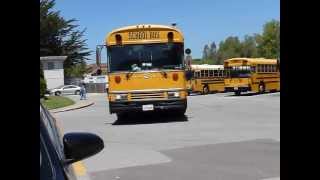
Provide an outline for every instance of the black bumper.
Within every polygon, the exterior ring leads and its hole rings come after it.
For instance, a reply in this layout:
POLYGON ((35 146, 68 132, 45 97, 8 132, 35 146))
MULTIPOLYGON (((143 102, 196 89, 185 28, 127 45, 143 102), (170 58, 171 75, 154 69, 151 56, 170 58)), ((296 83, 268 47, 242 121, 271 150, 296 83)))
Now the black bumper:
POLYGON ((249 87, 238 87, 237 91, 236 89, 235 91, 234 87, 225 87, 225 92, 233 92, 238 91, 242 92, 251 91, 251 88, 249 87))
POLYGON ((109 102, 109 109, 110 113, 114 113, 131 112, 142 112, 142 105, 153 104, 154 106, 154 111, 171 110, 185 110, 187 107, 187 101, 185 100, 168 100, 164 101, 154 101, 134 102, 109 102))

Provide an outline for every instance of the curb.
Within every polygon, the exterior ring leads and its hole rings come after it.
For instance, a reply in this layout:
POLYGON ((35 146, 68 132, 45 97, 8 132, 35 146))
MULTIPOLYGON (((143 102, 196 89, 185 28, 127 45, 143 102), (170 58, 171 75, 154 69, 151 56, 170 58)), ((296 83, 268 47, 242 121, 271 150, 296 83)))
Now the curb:
POLYGON ((52 113, 57 113, 61 112, 70 111, 74 110, 79 109, 90 106, 94 104, 94 102, 90 102, 90 103, 76 107, 72 108, 63 109, 59 110, 60 109, 53 110, 55 109, 49 111, 52 113))

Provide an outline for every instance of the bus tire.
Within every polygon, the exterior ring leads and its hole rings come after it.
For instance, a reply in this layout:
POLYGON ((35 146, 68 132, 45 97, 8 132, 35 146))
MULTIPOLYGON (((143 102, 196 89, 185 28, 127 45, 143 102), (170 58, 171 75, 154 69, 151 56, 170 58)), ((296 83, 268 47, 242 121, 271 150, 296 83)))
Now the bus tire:
POLYGON ((58 91, 54 93, 56 97, 57 96, 60 96, 62 94, 60 93, 62 92, 58 91))
POLYGON ((265 92, 265 85, 262 81, 262 83, 260 83, 258 87, 259 89, 259 94, 261 94, 265 92))
POLYGON ((241 91, 240 90, 236 90, 235 92, 234 90, 235 95, 237 96, 241 95, 241 91))
POLYGON ((209 89, 208 85, 205 85, 203 88, 202 94, 203 93, 204 94, 208 94, 210 90, 209 89))

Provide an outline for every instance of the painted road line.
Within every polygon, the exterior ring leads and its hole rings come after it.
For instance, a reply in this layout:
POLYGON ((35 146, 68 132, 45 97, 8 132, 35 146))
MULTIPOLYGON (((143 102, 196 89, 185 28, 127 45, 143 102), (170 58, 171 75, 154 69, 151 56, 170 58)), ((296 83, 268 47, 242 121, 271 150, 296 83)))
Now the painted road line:
MULTIPOLYGON (((73 164, 72 165, 73 168, 75 173, 78 178, 81 177, 86 177, 83 179, 89 179, 87 174, 87 171, 82 161, 78 161, 73 164)), ((58 130, 61 135, 65 134, 63 132, 63 131, 62 127, 60 123, 54 115, 52 115, 55 120, 56 125, 58 130)))
POLYGON ((73 165, 72 163, 76 176, 83 176, 87 174, 86 168, 85 167, 82 161, 77 161, 79 162, 75 162, 73 165))

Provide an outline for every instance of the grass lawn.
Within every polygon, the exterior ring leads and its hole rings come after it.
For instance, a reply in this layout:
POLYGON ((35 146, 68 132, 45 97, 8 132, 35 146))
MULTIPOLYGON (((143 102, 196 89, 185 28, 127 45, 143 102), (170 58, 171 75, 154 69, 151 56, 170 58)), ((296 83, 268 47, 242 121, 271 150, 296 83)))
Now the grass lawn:
POLYGON ((54 109, 63 107, 67 106, 72 105, 75 103, 74 101, 66 97, 60 96, 50 96, 46 97, 46 99, 41 99, 41 101, 46 108, 50 110, 50 109, 54 109))

